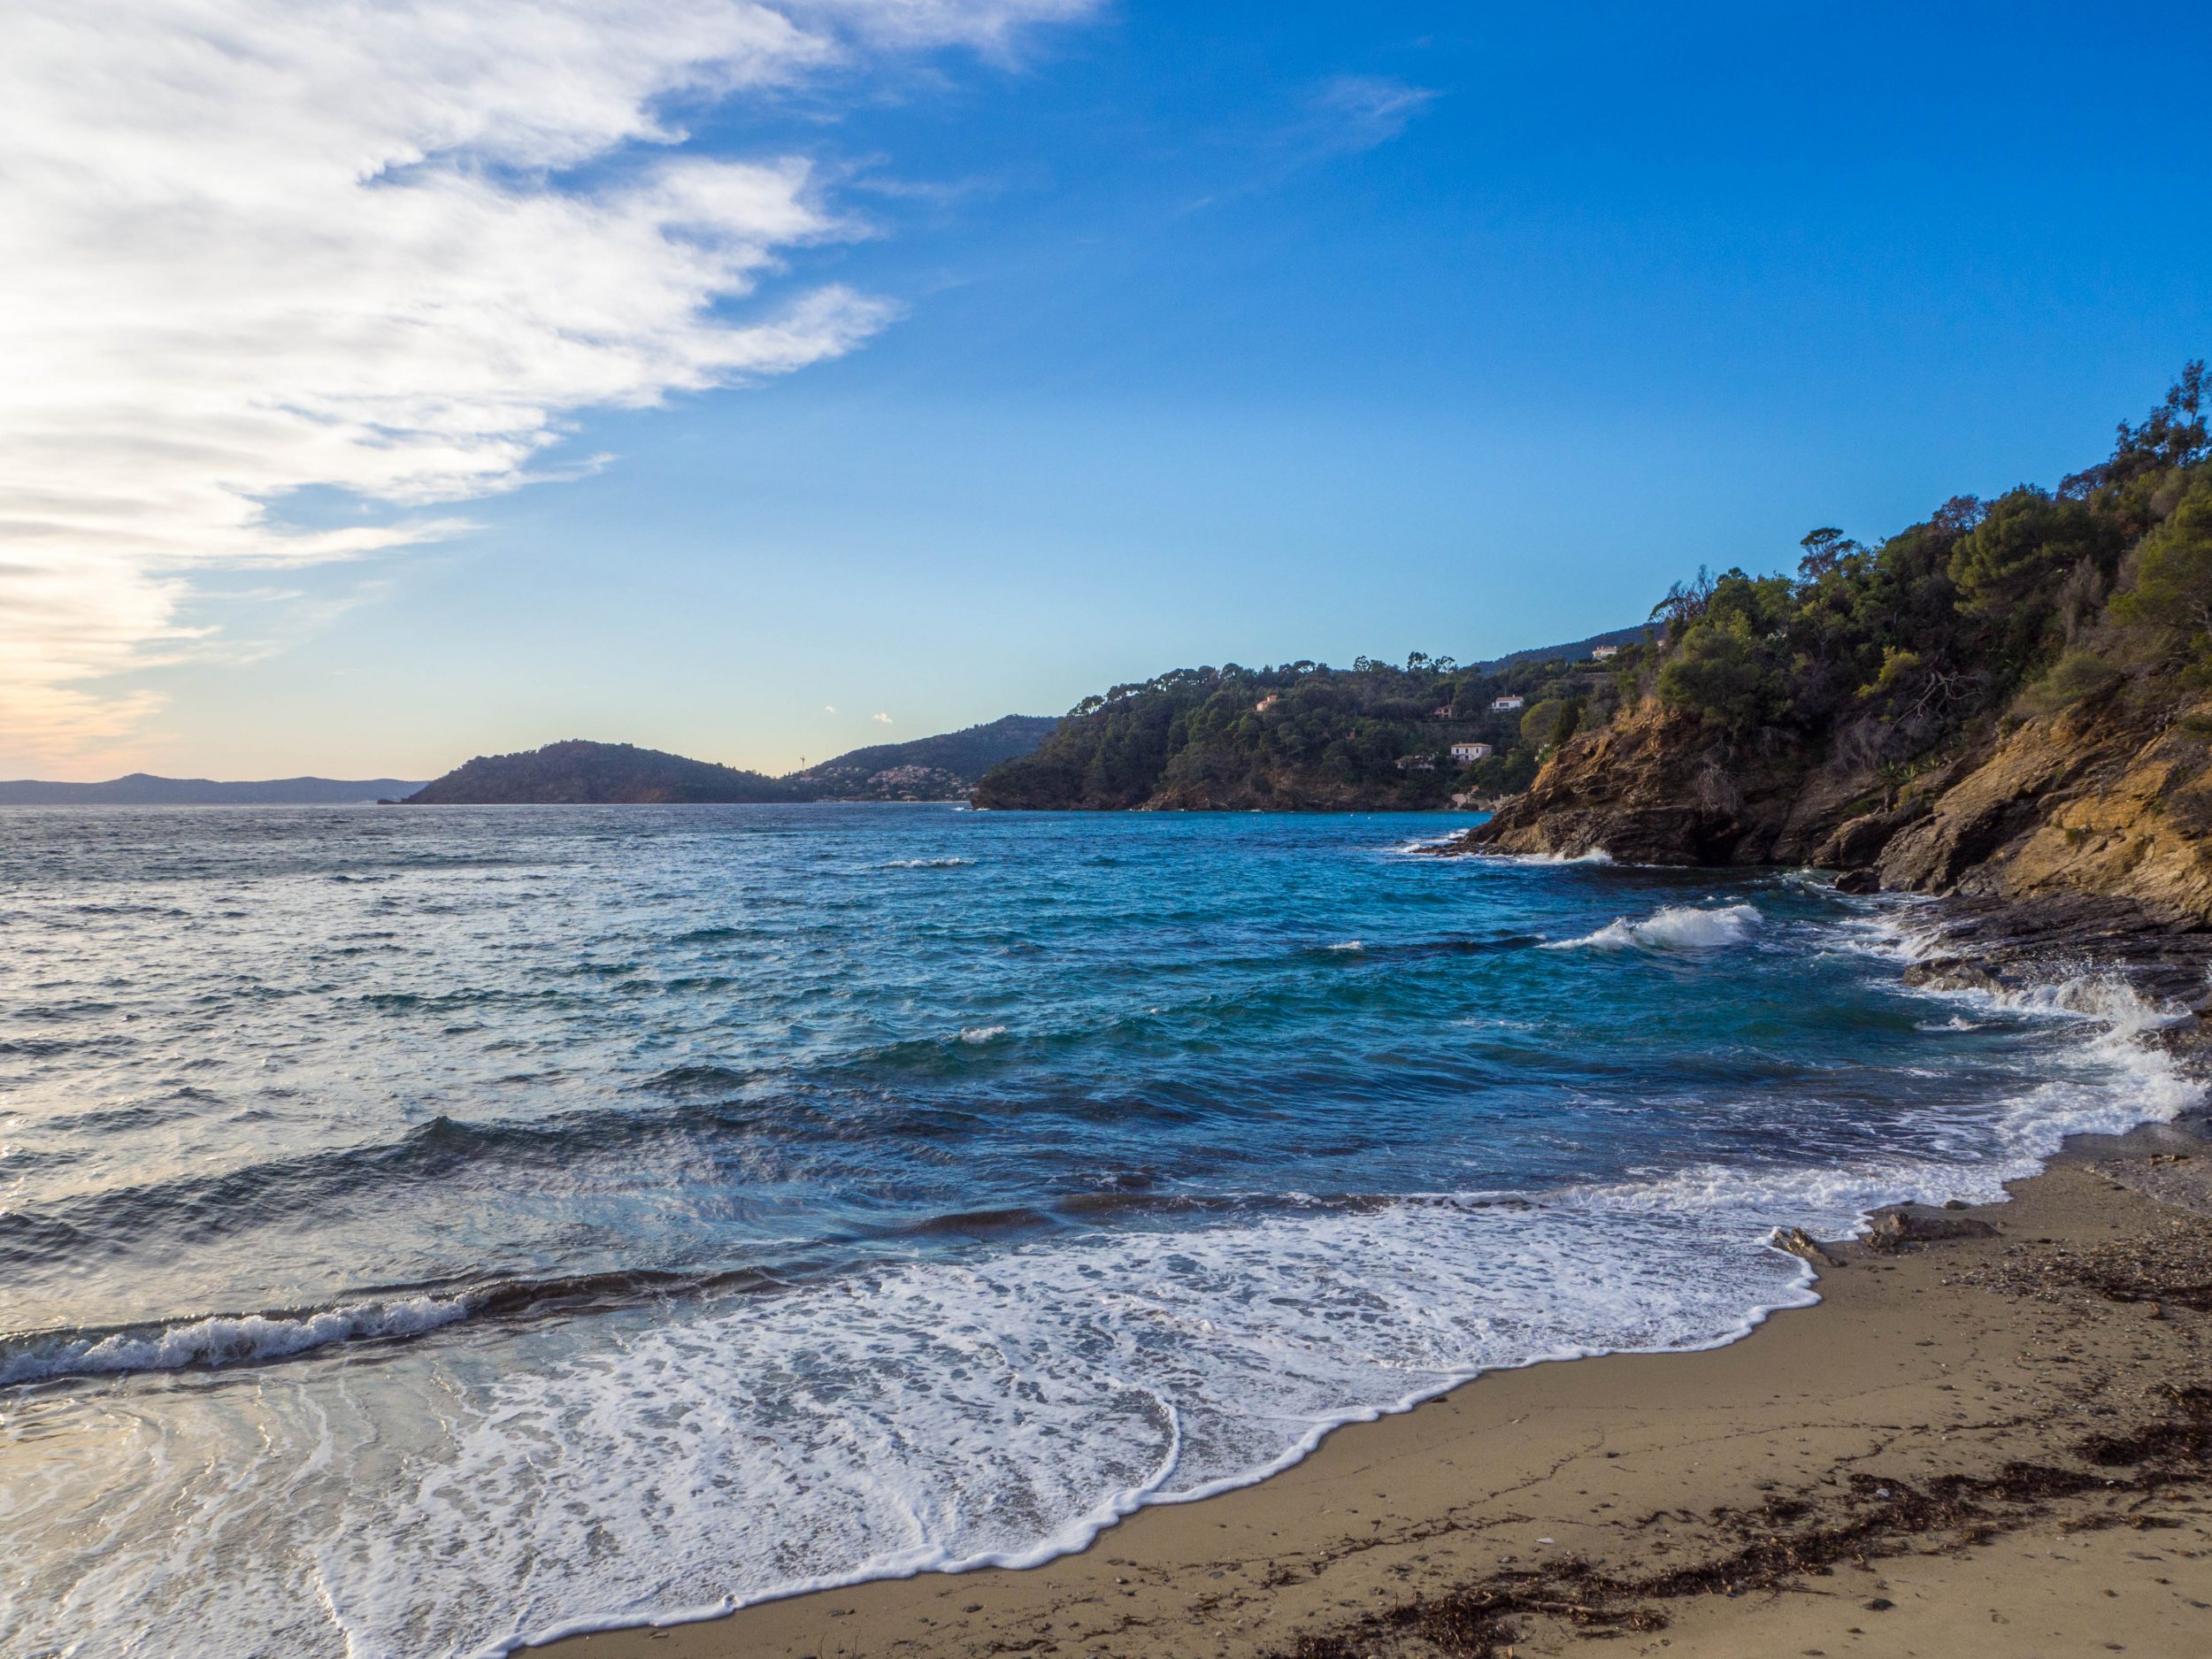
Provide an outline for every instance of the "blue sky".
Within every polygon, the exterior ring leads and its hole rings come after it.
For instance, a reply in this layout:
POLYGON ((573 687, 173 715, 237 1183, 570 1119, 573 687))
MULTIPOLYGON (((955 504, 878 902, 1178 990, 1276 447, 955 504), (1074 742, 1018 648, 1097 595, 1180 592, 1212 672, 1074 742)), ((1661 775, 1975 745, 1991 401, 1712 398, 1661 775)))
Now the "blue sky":
MULTIPOLYGON (((779 245, 774 273, 714 313, 743 321, 787 296, 837 287, 884 308, 861 341, 741 384, 614 411, 549 396, 566 437, 529 464, 546 481, 441 500, 475 528, 247 573, 197 566, 173 613, 194 643, 86 684, 139 711, 42 771, 432 775, 469 756, 577 736, 626 740, 774 772, 856 745, 1068 706, 1089 691, 1181 664, 1450 652, 1464 660, 1639 620, 1671 580, 1702 564, 1780 568, 1816 524, 1879 535, 1958 491, 1992 492, 2086 465, 2212 340, 2212 119, 2200 92, 2212 13, 2177 5, 1167 5, 1143 1, 1025 22, 1008 38, 853 54, 837 72, 724 97, 684 94, 685 156, 805 159, 835 233, 779 245)), ((278 497, 297 525, 403 524, 433 511, 335 480, 278 497)), ((590 168, 629 165, 634 145, 611 147, 548 188, 588 190, 590 168)))

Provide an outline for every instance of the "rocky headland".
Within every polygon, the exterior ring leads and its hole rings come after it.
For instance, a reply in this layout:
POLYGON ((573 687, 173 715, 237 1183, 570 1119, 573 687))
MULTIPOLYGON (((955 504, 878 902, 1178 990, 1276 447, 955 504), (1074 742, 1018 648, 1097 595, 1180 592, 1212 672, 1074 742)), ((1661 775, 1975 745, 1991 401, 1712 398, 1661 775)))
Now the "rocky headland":
POLYGON ((1699 722, 1653 702, 1625 720, 1562 745, 1527 792, 1440 851, 1577 856, 1600 851, 1622 863, 1663 865, 1800 865, 1833 872, 1846 892, 1917 894, 1940 900, 1920 918, 1926 957, 1910 971, 1916 982, 2017 988, 2060 969, 2119 969, 2148 997, 2199 1012, 2212 1011, 2212 784, 2195 712, 2150 724, 2128 720, 2119 710, 2071 710, 1998 730, 1901 777, 1832 757, 1809 764, 1786 756, 1730 765, 1699 722))
POLYGON ((2024 485, 1991 502, 1960 496, 1875 547, 1828 527, 1809 534, 1795 578, 1730 572, 1675 585, 1655 611, 1667 629, 1609 718, 1584 720, 1546 749, 1531 786, 1448 850, 1572 857, 1600 852, 1624 863, 1686 866, 1793 865, 1832 871, 1843 891, 1933 896, 1923 977, 2001 986, 2055 967, 2118 967, 2160 1001, 2204 1010, 2212 952, 2212 449, 2203 365, 2193 364, 2141 424, 2121 423, 2113 455, 2049 491, 2024 485))

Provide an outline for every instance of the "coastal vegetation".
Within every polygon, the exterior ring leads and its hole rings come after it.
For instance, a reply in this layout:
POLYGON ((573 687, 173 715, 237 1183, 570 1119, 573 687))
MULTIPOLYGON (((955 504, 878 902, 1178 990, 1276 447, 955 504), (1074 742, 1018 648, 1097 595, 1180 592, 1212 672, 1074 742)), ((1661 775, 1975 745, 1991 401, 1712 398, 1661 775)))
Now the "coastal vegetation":
POLYGON ((1034 753, 987 772, 972 797, 982 807, 1046 809, 1329 810, 1350 807, 1419 809, 1525 788, 1543 758, 1588 719, 1604 718, 1633 680, 1649 648, 1644 629, 1629 629, 1476 665, 1415 652, 1402 664, 1359 658, 1348 670, 1306 660, 1253 669, 1233 664, 1180 669, 1084 699, 1034 753), (1489 753, 1469 764, 1453 758, 1453 746, 1486 745, 1489 753))
POLYGON ((2207 739, 2212 737, 2212 455, 2204 365, 2193 362, 2143 420, 2120 423, 2110 456, 2048 488, 2025 483, 1991 500, 1954 496, 1921 521, 1870 546, 1826 526, 1802 538, 1793 573, 1755 575, 1738 567, 1675 584, 1652 612, 1663 639, 1626 663, 1617 696, 1588 703, 1525 793, 1473 835, 1470 844, 1510 851, 1577 852, 1601 846, 1617 856, 1663 863, 1802 862, 1861 873, 1860 884, 1939 891, 2116 893, 2212 916, 2207 739))
POLYGON ((956 732, 903 742, 868 746, 780 778, 630 745, 571 740, 529 751, 474 758, 407 797, 407 804, 541 804, 801 803, 817 801, 941 801, 962 799, 990 766, 1034 749, 1058 724, 1053 718, 1015 715, 956 732))
POLYGON ((864 747, 786 777, 784 782, 820 790, 819 798, 942 801, 964 798, 979 780, 995 764, 1033 752, 1059 725, 1056 717, 1010 715, 995 721, 922 739, 864 747))
POLYGON ((406 798, 405 805, 426 805, 760 803, 808 799, 797 787, 765 775, 634 746, 570 740, 528 751, 473 758, 406 798))
POLYGON ((1668 707, 1694 714, 1730 753, 1776 744, 1845 741, 1866 758, 1904 765, 1974 725, 2108 699, 2156 718, 2212 684, 2212 449, 2208 448, 2203 364, 2194 362, 2141 424, 2121 423, 2111 457, 2065 479, 2055 491, 2025 483, 1990 501, 1955 496, 1918 523, 1870 548, 1828 526, 1805 536, 1795 575, 1750 576, 1739 568, 1674 587, 1656 608, 1672 641, 1649 686, 1668 707))

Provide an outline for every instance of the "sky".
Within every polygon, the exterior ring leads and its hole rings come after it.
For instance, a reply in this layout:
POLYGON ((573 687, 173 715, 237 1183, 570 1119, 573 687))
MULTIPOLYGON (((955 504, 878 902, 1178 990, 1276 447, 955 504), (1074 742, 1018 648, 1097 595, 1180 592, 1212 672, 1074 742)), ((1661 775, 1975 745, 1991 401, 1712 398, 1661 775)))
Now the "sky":
POLYGON ((1087 693, 1186 664, 1496 654, 1640 621, 1669 582, 1699 566, 1786 569, 1816 525, 1872 538, 1911 524, 1947 496, 2056 480, 2101 457, 2191 357, 2212 354, 2212 9, 2185 4, 1271 4, 1100 0, 10 0, 0 31, 0 776, 431 777, 467 758, 580 735, 780 772, 858 746, 1069 707, 1087 693))

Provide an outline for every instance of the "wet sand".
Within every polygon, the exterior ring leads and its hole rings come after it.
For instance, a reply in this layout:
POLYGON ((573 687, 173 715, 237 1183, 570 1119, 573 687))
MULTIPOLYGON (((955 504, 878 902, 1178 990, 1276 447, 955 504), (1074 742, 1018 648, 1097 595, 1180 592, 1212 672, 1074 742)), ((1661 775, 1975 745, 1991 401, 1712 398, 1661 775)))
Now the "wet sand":
POLYGON ((934 1574, 767 1602, 708 1623, 577 1638, 537 1651, 565 1659, 926 1659, 1019 1654, 1079 1659, 1412 1659, 1447 1655, 1941 1655, 2021 1659, 2117 1653, 2177 1659, 2212 1653, 2212 1145, 2169 1128, 2071 1155, 1999 1205, 1931 1217, 1988 1224, 1994 1234, 1875 1249, 1832 1245, 1817 1307, 1778 1314, 1745 1340, 1707 1353, 1594 1358, 1488 1375, 1409 1413, 1340 1430, 1303 1463, 1261 1485, 1193 1504, 1147 1509, 1101 1536, 1088 1551, 1029 1571, 934 1574))

